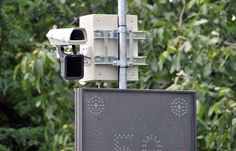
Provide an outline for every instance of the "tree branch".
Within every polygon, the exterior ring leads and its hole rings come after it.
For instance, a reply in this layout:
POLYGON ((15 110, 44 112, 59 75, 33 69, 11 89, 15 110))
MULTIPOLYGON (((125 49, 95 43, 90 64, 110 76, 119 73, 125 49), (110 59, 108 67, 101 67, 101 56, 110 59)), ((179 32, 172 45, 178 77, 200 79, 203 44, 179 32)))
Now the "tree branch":
POLYGON ((178 27, 181 28, 183 21, 183 16, 185 12, 186 6, 186 1, 184 0, 182 0, 183 7, 180 14, 179 18, 179 22, 178 27))
POLYGON ((233 43, 225 41, 224 44, 230 46, 236 47, 236 43, 233 43))

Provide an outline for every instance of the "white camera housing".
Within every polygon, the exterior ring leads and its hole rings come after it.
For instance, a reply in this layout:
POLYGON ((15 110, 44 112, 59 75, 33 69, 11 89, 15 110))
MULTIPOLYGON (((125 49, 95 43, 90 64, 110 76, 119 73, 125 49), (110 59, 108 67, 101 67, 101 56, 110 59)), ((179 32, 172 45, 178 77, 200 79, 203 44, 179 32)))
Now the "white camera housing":
POLYGON ((59 46, 76 45, 78 45, 83 44, 87 42, 87 37, 86 30, 83 28, 62 28, 58 29, 53 29, 49 30, 49 31, 46 36, 49 40, 50 44, 54 47, 59 46))

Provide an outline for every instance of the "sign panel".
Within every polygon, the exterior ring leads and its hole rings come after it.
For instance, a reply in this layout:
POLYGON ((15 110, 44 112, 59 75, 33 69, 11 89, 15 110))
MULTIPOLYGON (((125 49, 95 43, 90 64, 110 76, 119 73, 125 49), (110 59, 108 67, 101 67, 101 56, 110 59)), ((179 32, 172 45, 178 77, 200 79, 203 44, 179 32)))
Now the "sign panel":
POLYGON ((193 91, 174 91, 152 90, 130 90, 108 89, 78 89, 76 92, 76 151, 195 151, 195 96, 193 91))

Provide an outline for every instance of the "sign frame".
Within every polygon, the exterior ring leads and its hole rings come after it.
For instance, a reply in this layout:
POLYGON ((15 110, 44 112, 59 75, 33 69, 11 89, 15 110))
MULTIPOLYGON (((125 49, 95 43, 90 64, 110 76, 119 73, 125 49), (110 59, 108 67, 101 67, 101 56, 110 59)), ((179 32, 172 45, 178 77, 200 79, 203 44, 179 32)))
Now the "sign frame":
MULTIPOLYGON (((76 151, 82 151, 83 149, 83 130, 84 132, 83 124, 84 120, 83 122, 83 97, 84 93, 91 91, 96 92, 116 92, 121 93, 125 92, 142 93, 152 93, 171 94, 191 94, 193 98, 192 98, 194 102, 193 103, 193 111, 192 109, 193 115, 190 117, 192 117, 191 122, 194 125, 191 125, 191 131, 193 136, 191 139, 192 145, 191 146, 192 151, 195 151, 196 149, 196 98, 195 91, 189 90, 188 91, 184 90, 179 91, 165 90, 148 90, 128 89, 104 89, 86 88, 80 88, 76 90, 75 97, 75 118, 76 124, 75 128, 76 144, 76 151)), ((187 150, 182 150, 185 151, 187 150)))

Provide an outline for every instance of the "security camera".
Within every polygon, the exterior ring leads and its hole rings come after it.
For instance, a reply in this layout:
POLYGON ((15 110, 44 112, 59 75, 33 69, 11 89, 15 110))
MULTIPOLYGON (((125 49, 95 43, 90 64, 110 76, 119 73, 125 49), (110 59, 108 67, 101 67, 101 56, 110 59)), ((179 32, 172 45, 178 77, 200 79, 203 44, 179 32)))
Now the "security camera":
POLYGON ((59 29, 53 29, 49 30, 49 31, 46 36, 49 40, 50 43, 53 47, 60 46, 77 45, 86 43, 87 39, 87 37, 86 30, 83 28, 61 28, 59 29))
POLYGON ((59 29, 52 29, 48 32, 46 36, 49 40, 50 44, 54 47, 56 47, 56 49, 59 55, 61 64, 61 76, 66 79, 70 80, 74 80, 83 78, 84 74, 84 56, 80 54, 77 54, 76 49, 76 45, 78 45, 83 44, 87 42, 87 37, 86 30, 83 28, 63 28, 59 29), (64 48, 67 46, 71 46, 73 54, 69 54, 65 53, 64 48))

